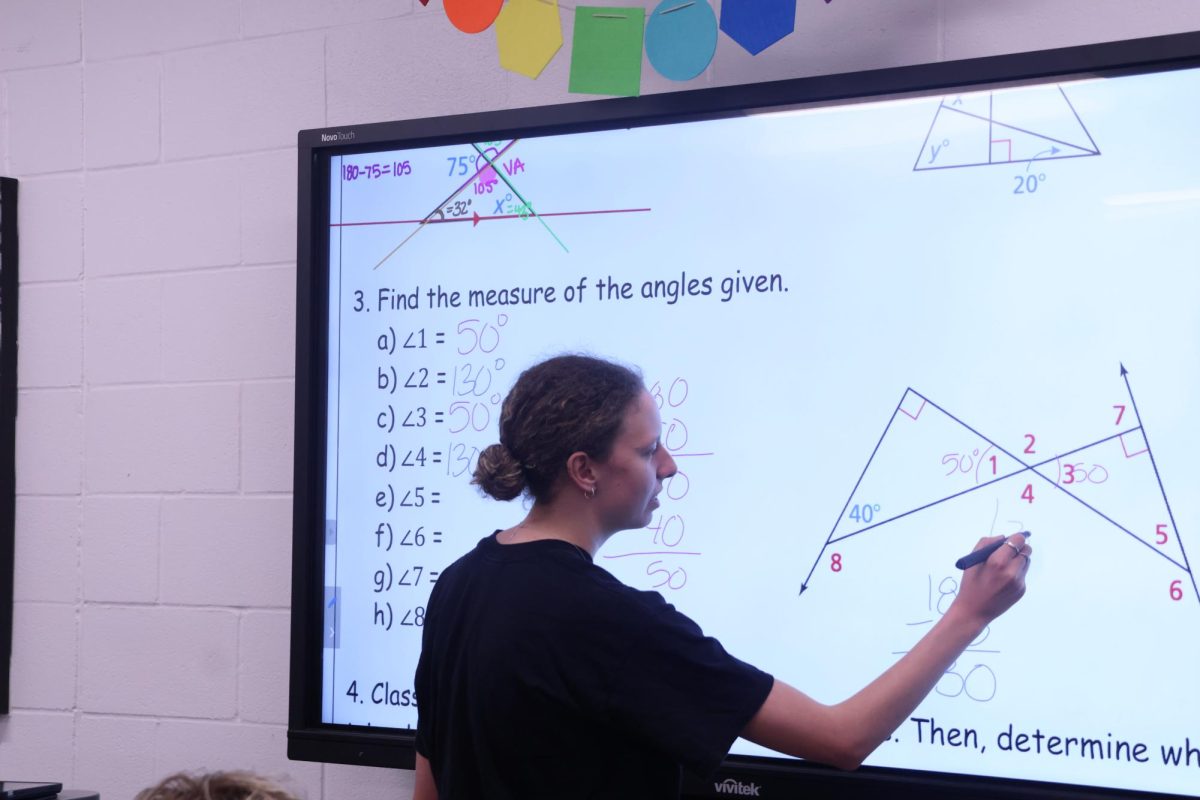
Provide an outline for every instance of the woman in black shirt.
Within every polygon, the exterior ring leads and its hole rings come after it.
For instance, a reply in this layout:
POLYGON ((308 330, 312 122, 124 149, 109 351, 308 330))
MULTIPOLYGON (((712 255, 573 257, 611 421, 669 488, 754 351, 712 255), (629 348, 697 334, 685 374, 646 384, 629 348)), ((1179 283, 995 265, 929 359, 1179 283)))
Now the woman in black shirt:
POLYGON ((570 355, 551 359, 524 371, 503 403, 499 442, 482 451, 473 482, 492 497, 507 501, 524 494, 534 499, 528 515, 516 526, 485 537, 474 550, 442 572, 428 604, 416 684, 419 707, 415 800, 456 800, 460 798, 669 798, 678 796, 680 766, 710 775, 738 736, 787 754, 853 770, 899 726, 988 623, 1022 597, 1031 549, 1022 535, 1014 535, 979 567, 965 571, 955 603, 920 642, 876 680, 841 704, 825 705, 732 656, 657 594, 628 588, 591 562, 597 551, 614 532, 648 525, 664 481, 676 472, 675 461, 662 445, 659 410, 635 371, 599 359, 570 355))

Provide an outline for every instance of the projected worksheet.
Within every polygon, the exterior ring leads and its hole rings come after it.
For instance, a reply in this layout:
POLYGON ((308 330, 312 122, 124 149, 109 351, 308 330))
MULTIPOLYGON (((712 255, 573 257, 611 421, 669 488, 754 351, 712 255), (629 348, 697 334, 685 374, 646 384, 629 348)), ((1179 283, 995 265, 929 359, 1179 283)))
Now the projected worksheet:
MULTIPOLYGON (((1200 592, 1190 556, 1199 552, 1200 278, 1194 245, 1200 193, 1198 73, 1183 72, 765 114, 698 123, 338 156, 332 162, 324 720, 412 728, 418 716, 413 681, 428 594, 440 571, 494 530, 516 524, 528 506, 485 499, 468 483, 479 451, 496 440, 500 402, 522 369, 559 352, 589 352, 639 367, 663 415, 662 442, 680 465, 649 528, 615 534, 595 559, 629 585, 659 591, 735 654, 825 702, 842 701, 894 663, 947 611, 962 578, 954 563, 984 536, 1032 531, 1028 595, 975 640, 920 707, 868 761, 875 765, 1196 795, 1200 787, 1200 592)), ((739 741, 735 753, 770 755, 739 741)))

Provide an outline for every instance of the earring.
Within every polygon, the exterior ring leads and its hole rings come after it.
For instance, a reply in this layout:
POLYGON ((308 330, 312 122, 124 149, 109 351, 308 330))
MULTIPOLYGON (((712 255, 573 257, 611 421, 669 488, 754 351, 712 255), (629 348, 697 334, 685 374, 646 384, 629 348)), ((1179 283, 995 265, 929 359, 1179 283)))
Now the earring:
POLYGON ((597 487, 593 486, 590 488, 590 492, 586 491, 583 493, 585 497, 590 500, 594 498, 596 494, 596 488, 597 487))

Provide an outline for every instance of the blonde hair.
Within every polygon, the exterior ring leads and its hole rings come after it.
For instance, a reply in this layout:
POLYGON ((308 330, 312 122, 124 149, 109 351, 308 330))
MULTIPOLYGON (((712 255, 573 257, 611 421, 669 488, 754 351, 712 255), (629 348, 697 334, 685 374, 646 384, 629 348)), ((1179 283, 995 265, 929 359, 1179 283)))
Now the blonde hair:
POLYGON ((166 778, 155 786, 143 790, 136 795, 135 800, 299 800, 295 796, 272 781, 246 771, 219 771, 194 775, 184 772, 177 773, 166 778))

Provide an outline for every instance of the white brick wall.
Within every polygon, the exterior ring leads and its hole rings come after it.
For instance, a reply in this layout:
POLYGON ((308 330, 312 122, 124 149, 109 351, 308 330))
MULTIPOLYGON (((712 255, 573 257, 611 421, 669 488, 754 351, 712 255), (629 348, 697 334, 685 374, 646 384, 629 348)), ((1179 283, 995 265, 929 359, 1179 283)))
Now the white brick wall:
POLYGON ((240 262, 239 204, 236 193, 239 159, 230 158, 207 161, 193 161, 121 170, 88 172, 85 190, 84 236, 86 241, 85 276, 90 277, 232 265, 240 262))
POLYGON ((159 599, 163 602, 175 604, 269 608, 286 608, 290 602, 291 538, 291 497, 167 497, 163 502, 161 529, 159 599), (193 580, 192 575, 205 575, 204 581, 193 580))
MULTIPOLYGON (((34 776, 51 776, 63 774, 62 765, 73 762, 75 727, 75 715, 70 712, 49 712, 14 709, 8 717, 0 718, 0 742, 4 743, 0 750, 0 773, 34 776)), ((31 780, 42 780, 32 776, 31 780)))
POLYGON ((273 724, 287 724, 288 684, 279 677, 289 673, 290 612, 284 611, 256 611, 243 614, 239 635, 240 649, 238 707, 239 717, 245 721, 273 724))
POLYGON ((81 531, 82 544, 80 556, 82 575, 82 596, 86 603, 155 603, 159 598, 159 531, 163 499, 157 496, 113 496, 91 495, 84 498, 82 512, 84 521, 81 531))
POLYGON ((84 155, 86 167, 90 169, 151 163, 157 160, 160 154, 160 87, 162 75, 162 59, 156 56, 90 64, 84 77, 84 155))
POLYGON ((293 145, 297 129, 323 126, 324 82, 323 35, 320 31, 251 40, 169 54, 165 58, 162 124, 165 156, 170 159, 250 152, 293 145))
POLYGON ((80 584, 77 559, 81 518, 81 504, 78 497, 59 497, 19 495, 16 504, 16 529, 23 532, 15 542, 14 597, 16 601, 72 602, 78 600, 80 584))
POLYGON ((77 65, 12 72, 8 77, 8 137, 10 141, 9 168, 18 175, 79 170, 82 166, 82 69, 77 65))
POLYGON ((22 289, 18 330, 19 346, 47 355, 39 360, 27 359, 18 362, 18 381, 21 386, 32 388, 81 386, 82 373, 82 285, 78 280, 64 283, 44 284, 30 284, 22 289))
POLYGON ((7 0, 4 12, 4 25, 0 27, 0 72, 54 64, 73 63, 80 59, 80 5, 78 0, 7 0))
POLYGON ((85 362, 89 385, 156 382, 163 377, 162 307, 162 276, 143 276, 89 279, 85 282, 86 307, 85 318, 85 362))
POLYGON ((177 51, 210 44, 239 40, 240 36, 240 0, 213 0, 203 3, 194 3, 187 0, 88 0, 79 4, 83 9, 83 37, 85 53, 90 62, 136 55, 177 51))
POLYGON ((237 491, 238 483, 238 440, 239 386, 232 384, 182 384, 170 386, 105 388, 89 391, 85 465, 88 491, 97 493, 190 492, 220 493, 237 491))
MULTIPOLYGON (((153 784, 165 776, 158 771, 154 755, 160 724, 156 719, 124 715, 112 716, 91 711, 79 715, 75 731, 76 747, 74 786, 103 787, 102 798, 118 798, 122 800, 131 800, 140 789, 153 784)), ((43 774, 50 777, 62 774, 61 768, 43 774)))
MULTIPOLYGON (((0 775, 58 780, 123 799, 175 769, 247 767, 284 778, 309 800, 395 800, 411 793, 410 772, 290 762, 286 758, 294 347, 295 133, 301 128, 569 101, 567 47, 536 82, 498 69, 494 31, 467 37, 451 27, 434 0, 269 0, 4 0, 0 5, 0 172, 21 178, 22 271, 13 713, 0 719, 0 775)), ((643 65, 643 91, 690 89, 1168 33, 1200 27, 1200 4, 1187 0, 1147 4, 1116 0, 965 2, 958 0, 799 0, 796 33, 754 58, 722 36, 714 62, 698 80, 676 86, 643 65)), ((574 22, 566 12, 563 32, 569 44, 574 22)))
MULTIPOLYGON (((82 392, 78 389, 18 390, 18 421, 16 435, 17 476, 16 483, 18 518, 21 511, 21 497, 46 494, 78 496, 82 483, 82 392)), ((36 357, 27 348, 24 352, 24 358, 36 357)), ((41 354, 47 358, 57 358, 57 353, 41 354)), ((21 535, 17 536, 17 548, 21 546, 21 535)), ((22 579, 18 573, 17 584, 22 579)))
MULTIPOLYGON (((43 281, 73 280, 83 275, 83 178, 81 172, 67 175, 22 180, 19 191, 20 197, 18 208, 21 255, 21 283, 28 284, 43 281)), ((17 175, 15 171, 5 175, 17 175)))
POLYGON ((294 371, 295 287, 294 267, 258 267, 172 275, 164 279, 161 307, 172 310, 164 314, 162 322, 163 377, 168 381, 248 379, 287 377, 294 371), (230 342, 240 342, 236 350, 229 347, 230 342))
POLYGON ((24 698, 27 708, 32 709, 69 711, 76 707, 76 681, 77 661, 75 648, 77 636, 77 610, 74 603, 66 602, 41 603, 19 602, 14 605, 13 641, 25 642, 28 651, 23 658, 13 663, 10 687, 13 694, 24 698))
POLYGON ((244 493, 271 492, 291 492, 293 465, 294 381, 280 382, 248 383, 242 387, 242 411, 241 488, 244 493))
POLYGON ((89 603, 81 612, 79 646, 79 675, 106 675, 108 680, 80 680, 78 703, 89 712, 98 712, 230 720, 235 717, 237 688, 238 613, 230 610, 198 609, 167 606, 121 606, 89 603))

